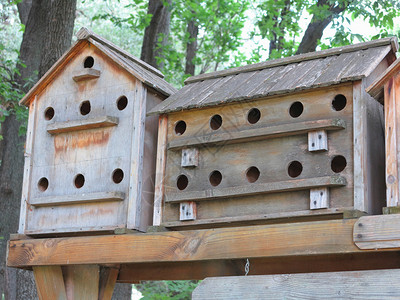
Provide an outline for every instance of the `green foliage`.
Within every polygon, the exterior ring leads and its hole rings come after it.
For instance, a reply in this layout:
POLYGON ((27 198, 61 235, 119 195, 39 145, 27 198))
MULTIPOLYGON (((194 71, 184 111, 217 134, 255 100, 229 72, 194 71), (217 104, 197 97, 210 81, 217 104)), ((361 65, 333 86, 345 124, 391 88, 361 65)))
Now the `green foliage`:
POLYGON ((191 299, 191 295, 194 289, 198 285, 199 281, 148 281, 140 284, 135 285, 142 294, 143 296, 142 300, 182 300, 191 299))

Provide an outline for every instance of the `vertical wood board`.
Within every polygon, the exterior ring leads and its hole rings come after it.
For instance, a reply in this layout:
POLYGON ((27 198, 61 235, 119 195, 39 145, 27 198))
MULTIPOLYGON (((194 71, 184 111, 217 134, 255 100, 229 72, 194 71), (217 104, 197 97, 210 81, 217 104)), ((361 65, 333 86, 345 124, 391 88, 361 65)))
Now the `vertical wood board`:
POLYGON ((39 266, 37 267, 33 267, 33 270, 36 284, 38 295, 40 300, 67 300, 67 297, 63 277, 62 271, 60 266, 39 266))

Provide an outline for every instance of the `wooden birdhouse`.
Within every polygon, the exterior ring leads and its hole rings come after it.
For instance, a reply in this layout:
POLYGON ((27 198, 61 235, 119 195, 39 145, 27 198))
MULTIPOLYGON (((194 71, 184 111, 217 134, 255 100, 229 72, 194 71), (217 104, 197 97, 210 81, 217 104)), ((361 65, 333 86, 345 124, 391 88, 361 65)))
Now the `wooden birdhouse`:
POLYGON ((391 213, 391 207, 397 207, 397 212, 400 205, 400 186, 399 182, 400 178, 400 143, 399 145, 400 137, 400 59, 397 60, 367 88, 368 93, 377 100, 384 104, 385 116, 385 134, 386 156, 386 198, 387 212, 391 213))
POLYGON ((176 90, 163 79, 163 75, 156 69, 134 57, 86 29, 82 28, 77 34, 78 40, 37 83, 20 102, 29 107, 29 115, 21 215, 19 232, 26 234, 41 234, 98 231, 111 231, 121 227, 144 231, 152 222, 158 117, 146 117, 146 113, 176 90))
POLYGON ((394 61, 398 46, 396 38, 388 38, 380 40, 300 55, 192 77, 186 80, 186 86, 149 112, 160 114, 154 224, 176 229, 194 226, 198 228, 269 222, 285 222, 298 218, 315 220, 343 217, 352 214, 376 214, 381 212, 385 197, 384 169, 385 161, 384 149, 383 106, 366 93, 365 89, 394 61))

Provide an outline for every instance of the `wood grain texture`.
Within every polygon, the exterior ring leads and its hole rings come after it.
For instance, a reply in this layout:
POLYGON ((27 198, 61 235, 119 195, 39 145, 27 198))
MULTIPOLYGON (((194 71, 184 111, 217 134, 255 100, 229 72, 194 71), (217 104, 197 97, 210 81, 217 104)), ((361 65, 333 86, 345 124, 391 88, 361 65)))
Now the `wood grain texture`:
POLYGON ((385 136, 386 158, 386 205, 389 207, 393 207, 399 204, 400 191, 399 176, 400 174, 398 156, 399 152, 398 139, 400 136, 400 128, 399 119, 400 117, 398 113, 400 108, 400 76, 398 75, 389 80, 384 86, 385 116, 385 136))
POLYGON ((384 87, 389 80, 395 76, 400 72, 400 58, 399 58, 394 62, 370 85, 368 87, 366 90, 369 94, 377 100, 380 100, 380 96, 383 92, 384 87))
POLYGON ((157 147, 156 171, 155 182, 154 205, 153 222, 153 226, 159 226, 161 223, 162 215, 162 211, 164 192, 165 170, 166 164, 167 142, 168 120, 167 115, 161 115, 159 118, 159 125, 157 147))
POLYGON ((308 149, 310 152, 317 151, 327 151, 328 149, 328 138, 327 131, 325 130, 320 130, 318 131, 314 131, 308 132, 308 149))
POLYGON ((99 295, 98 300, 111 300, 114 289, 119 272, 120 267, 121 266, 118 265, 111 267, 101 267, 100 270, 99 292, 99 295))
POLYGON ((400 296, 400 288, 397 283, 397 279, 400 274, 400 269, 393 269, 391 270, 375 270, 365 271, 343 272, 310 273, 300 274, 264 275, 266 276, 243 276, 231 277, 207 278, 196 287, 192 294, 192 300, 223 299, 229 300, 234 299, 361 299, 398 299, 400 296))
POLYGON ((384 215, 365 217, 361 217, 356 223, 354 227, 353 238, 356 245, 361 249, 381 249, 396 248, 400 247, 400 216, 398 213, 393 215, 384 215))
POLYGON ((133 112, 134 112, 133 127, 131 134, 132 147, 130 157, 130 177, 129 175, 130 190, 128 202, 127 228, 132 229, 140 229, 140 221, 143 177, 142 179, 144 148, 145 122, 146 116, 146 100, 147 92, 145 87, 141 82, 137 81, 135 89, 134 103, 133 112))
POLYGON ((125 194, 121 192, 104 192, 100 193, 92 193, 77 195, 70 195, 54 196, 38 198, 34 198, 30 200, 30 204, 37 207, 50 206, 55 206, 76 204, 87 203, 99 202, 118 201, 123 201, 125 198, 125 194))
POLYGON ((91 129, 96 128, 101 128, 114 126, 118 125, 119 119, 115 117, 106 116, 97 117, 88 119, 62 122, 57 122, 47 125, 47 131, 51 134, 55 134, 74 131, 91 129))
POLYGON ((248 129, 235 132, 213 133, 207 135, 188 138, 177 139, 169 142, 168 149, 175 149, 184 147, 216 145, 221 144, 246 142, 247 141, 252 141, 263 140, 267 138, 273 138, 304 134, 317 129, 324 130, 338 130, 346 128, 346 122, 340 119, 328 119, 326 120, 319 120, 299 122, 293 122, 286 124, 264 127, 259 127, 255 129, 248 129))
POLYGON ((35 124, 37 116, 37 96, 30 104, 29 109, 29 115, 27 128, 25 148, 25 154, 23 182, 21 200, 20 218, 19 223, 18 233, 23 234, 25 230, 26 226, 27 216, 28 200, 30 197, 30 185, 32 173, 32 157, 33 145, 35 138, 35 124))
POLYGON ((191 201, 189 202, 181 202, 180 205, 179 210, 180 208, 180 216, 179 220, 182 221, 195 220, 196 218, 196 202, 191 201))
POLYGON ((356 221, 355 219, 298 223, 254 226, 173 232, 144 233, 120 235, 26 240, 9 242, 8 266, 13 267, 48 265, 90 264, 107 263, 150 263, 196 261, 215 259, 242 259, 250 257, 254 258, 318 254, 318 255, 355 253, 361 252, 353 242, 353 226, 356 221))
POLYGON ((53 299, 62 300, 67 300, 67 297, 63 277, 62 271, 60 266, 38 266, 33 268, 34 275, 38 294, 40 300, 55 300, 53 299))
POLYGON ((345 178, 340 176, 331 176, 315 178, 301 179, 296 179, 278 182, 274 182, 261 184, 254 184, 246 186, 240 186, 224 188, 217 188, 200 191, 196 191, 172 193, 166 195, 165 201, 168 202, 197 201, 205 200, 205 201, 229 197, 237 197, 251 195, 272 193, 294 191, 309 189, 320 187, 336 187, 345 186, 347 183, 345 178))
POLYGON ((73 266, 67 266, 63 267, 63 272, 64 276, 65 286, 67 297, 68 300, 93 300, 98 299, 99 293, 99 265, 75 265, 73 266))
POLYGON ((315 209, 328 208, 329 206, 329 188, 319 188, 315 189, 311 189, 310 192, 310 209, 315 209))
POLYGON ((98 70, 90 68, 85 68, 84 70, 74 73, 72 79, 76 82, 84 81, 94 79, 99 78, 101 73, 100 70, 98 70))

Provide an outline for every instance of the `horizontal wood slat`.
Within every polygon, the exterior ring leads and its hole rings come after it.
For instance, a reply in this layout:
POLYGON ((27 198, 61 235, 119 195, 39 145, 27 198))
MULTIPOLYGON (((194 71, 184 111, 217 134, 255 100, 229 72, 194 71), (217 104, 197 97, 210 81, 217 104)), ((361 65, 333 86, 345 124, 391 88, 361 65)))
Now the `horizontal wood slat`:
POLYGON ((306 255, 351 254, 363 252, 353 242, 353 227, 356 219, 309 222, 238 227, 204 230, 176 231, 83 237, 73 237, 38 239, 10 241, 8 251, 8 267, 24 267, 42 265, 129 263, 150 263, 237 259, 297 256, 306 255))
POLYGON ((100 70, 93 69, 89 68, 86 68, 84 69, 78 73, 73 74, 73 77, 72 77, 75 82, 85 81, 86 80, 95 79, 100 77, 100 70))
POLYGON ((62 122, 58 122, 47 125, 47 131, 51 134, 56 134, 75 131, 82 130, 97 128, 101 128, 114 126, 118 125, 119 121, 118 117, 104 116, 98 117, 87 119, 70 121, 62 122))
POLYGON ((121 192, 102 192, 100 193, 90 193, 74 195, 68 195, 54 196, 35 198, 31 199, 30 205, 38 207, 51 206, 56 206, 77 204, 86 203, 96 202, 119 201, 123 201, 125 197, 125 194, 121 192))
POLYGON ((260 194, 294 191, 322 187, 332 187, 345 186, 347 183, 345 177, 334 175, 336 176, 330 176, 315 178, 299 179, 275 182, 255 184, 249 184, 245 186, 240 186, 221 188, 217 188, 200 191, 192 191, 172 193, 166 193, 165 198, 165 202, 199 201, 205 201, 219 198, 236 197, 260 194))
POLYGON ((360 218, 355 225, 354 230, 353 236, 355 244, 361 249, 383 249, 396 248, 400 247, 400 214, 395 214, 393 215, 383 215, 364 217, 360 218))
POLYGON ((205 300, 210 299, 214 300, 253 299, 361 299, 389 299, 400 298, 400 287, 397 283, 400 273, 400 269, 384 270, 374 270, 362 271, 289 274, 257 276, 236 276, 207 278, 196 287, 192 294, 192 299, 205 300))
POLYGON ((168 149, 177 149, 190 146, 218 144, 236 143, 246 141, 254 141, 268 138, 272 138, 303 134, 317 130, 338 130, 346 128, 346 122, 341 119, 328 119, 324 120, 319 120, 299 122, 295 122, 287 124, 256 128, 248 129, 235 132, 226 132, 215 134, 215 133, 199 136, 178 139, 171 141, 168 145, 168 149))

